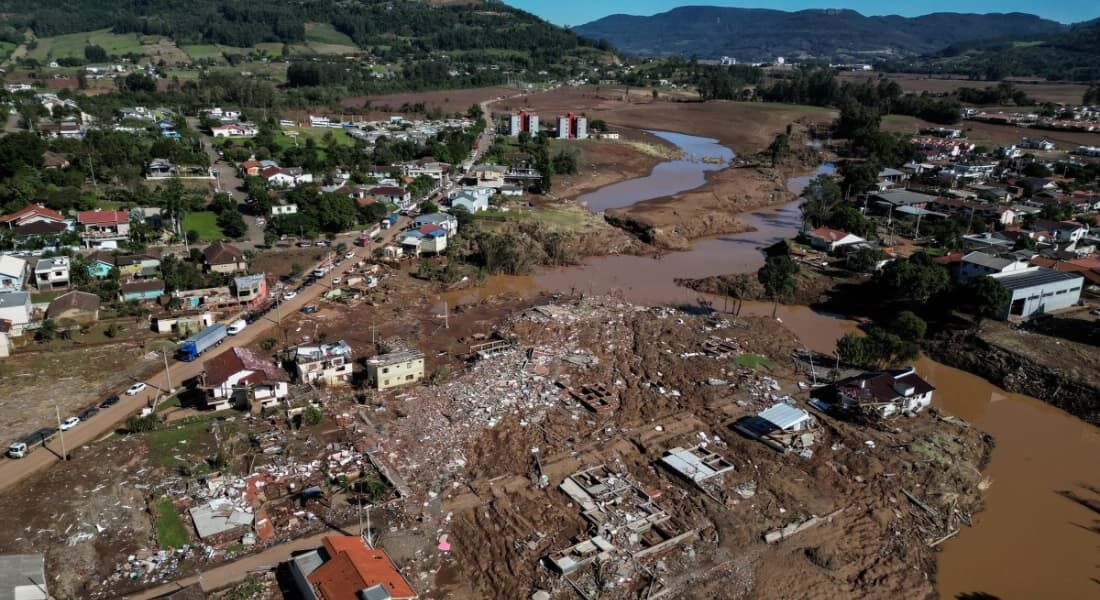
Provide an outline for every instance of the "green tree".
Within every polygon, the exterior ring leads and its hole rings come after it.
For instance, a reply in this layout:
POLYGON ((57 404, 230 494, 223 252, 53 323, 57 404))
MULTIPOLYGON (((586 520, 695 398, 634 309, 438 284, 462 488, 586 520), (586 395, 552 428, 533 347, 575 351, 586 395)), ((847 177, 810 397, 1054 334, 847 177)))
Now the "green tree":
POLYGON ((828 222, 835 210, 839 207, 843 200, 843 195, 835 179, 828 175, 820 175, 809 183, 803 192, 803 200, 800 206, 804 227, 817 228, 828 222))
POLYGON ((776 135, 771 143, 765 152, 770 156, 771 164, 774 168, 778 161, 784 158, 790 154, 790 137, 785 133, 781 133, 776 135))
POLYGON ((312 427, 319 425, 323 419, 323 415, 319 409, 313 406, 308 406, 302 415, 302 421, 304 425, 312 427))
POLYGON ((795 276, 800 270, 797 264, 790 258, 786 256, 775 256, 767 259, 766 263, 758 270, 757 275, 758 280, 764 287, 766 294, 773 299, 773 317, 776 316, 779 299, 793 293, 796 285, 795 276))
POLYGON ((1006 288, 999 281, 987 276, 980 276, 968 280, 959 291, 959 307, 964 311, 976 316, 979 320, 990 317, 995 317, 1003 314, 1011 296, 1006 288))
POLYGON ((889 326, 889 331, 906 341, 916 341, 924 338, 927 331, 927 323, 917 315, 911 311, 900 311, 891 322, 889 326))
POLYGON ((40 341, 48 341, 54 339, 59 331, 56 322, 52 319, 46 318, 48 319, 43 320, 40 326, 36 332, 36 338, 40 341))

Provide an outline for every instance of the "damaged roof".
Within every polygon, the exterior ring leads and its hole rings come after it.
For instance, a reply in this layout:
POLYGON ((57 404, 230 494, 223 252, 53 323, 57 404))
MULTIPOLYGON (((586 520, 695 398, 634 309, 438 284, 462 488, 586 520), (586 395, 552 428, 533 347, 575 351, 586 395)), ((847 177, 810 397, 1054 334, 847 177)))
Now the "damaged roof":
POLYGON ((221 353, 204 363, 206 377, 205 381, 207 386, 215 386, 223 384, 232 376, 243 371, 253 371, 246 379, 248 383, 257 384, 268 382, 277 382, 290 381, 287 373, 273 362, 261 357, 248 348, 235 347, 221 353))

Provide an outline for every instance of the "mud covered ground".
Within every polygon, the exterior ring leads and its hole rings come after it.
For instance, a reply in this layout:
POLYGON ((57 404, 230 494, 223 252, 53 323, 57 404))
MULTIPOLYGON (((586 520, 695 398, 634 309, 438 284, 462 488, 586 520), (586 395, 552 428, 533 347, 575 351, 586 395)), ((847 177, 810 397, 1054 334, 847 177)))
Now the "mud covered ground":
POLYGON ((404 567, 424 582, 423 592, 447 598, 525 597, 537 588, 550 591, 555 599, 576 597, 570 585, 539 563, 542 558, 577 541, 588 526, 557 485, 582 467, 606 464, 633 477, 693 538, 665 552, 627 563, 617 562, 592 575, 591 583, 605 586, 601 598, 628 598, 651 588, 687 598, 871 597, 885 590, 904 597, 933 597, 934 551, 928 544, 949 533, 938 519, 957 514, 966 518, 981 507, 980 469, 990 443, 975 429, 927 414, 878 426, 853 424, 818 415, 823 424, 811 458, 781 453, 738 435, 729 426, 738 418, 756 413, 786 394, 805 407, 789 357, 797 343, 777 322, 760 318, 718 320, 665 309, 646 309, 606 298, 562 302, 553 317, 527 310, 497 327, 497 335, 517 341, 517 352, 487 360, 443 385, 412 390, 382 404, 386 414, 399 409, 398 419, 377 422, 390 459, 410 484, 409 507, 430 545, 410 554, 404 567), (708 496, 655 464, 669 448, 693 446, 702 440, 737 466, 717 496, 708 496), (593 413, 571 399, 562 387, 601 383, 614 393, 613 413, 593 413), (774 545, 764 544, 762 534, 814 516, 832 515, 831 520, 774 545), (732 351, 723 357, 703 354, 706 341, 723 340, 732 351), (739 365, 742 354, 767 356, 754 368, 739 365), (446 534, 452 550, 440 553, 433 545, 446 534), (540 471, 549 478, 546 488, 536 485, 540 471), (902 494, 905 489, 925 508, 902 494))

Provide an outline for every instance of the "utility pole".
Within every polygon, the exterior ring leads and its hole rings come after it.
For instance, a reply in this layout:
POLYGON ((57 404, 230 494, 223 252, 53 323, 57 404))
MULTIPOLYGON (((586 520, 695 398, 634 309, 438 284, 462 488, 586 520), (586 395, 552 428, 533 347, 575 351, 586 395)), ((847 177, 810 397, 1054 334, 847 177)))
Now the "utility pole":
POLYGON ((62 455, 62 461, 67 460, 67 453, 64 440, 64 432, 62 429, 62 425, 60 417, 60 413, 59 408, 57 404, 55 404, 55 409, 58 426, 58 432, 59 432, 62 455))
POLYGON ((174 390, 173 384, 172 383, 170 371, 167 359, 167 354, 165 350, 161 351, 164 363, 167 382, 167 386, 169 394, 174 390))

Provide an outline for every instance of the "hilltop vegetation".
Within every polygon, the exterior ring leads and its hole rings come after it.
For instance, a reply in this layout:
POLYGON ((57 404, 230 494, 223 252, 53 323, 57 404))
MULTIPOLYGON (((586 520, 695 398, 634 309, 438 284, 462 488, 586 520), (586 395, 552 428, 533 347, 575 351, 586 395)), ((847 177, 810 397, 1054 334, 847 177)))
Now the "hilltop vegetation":
POLYGON ((731 56, 741 61, 770 61, 779 56, 790 58, 824 58, 868 62, 874 59, 932 53, 957 43, 971 40, 1039 35, 1062 31, 1063 25, 1021 13, 979 15, 971 14, 939 13, 910 18, 894 16, 868 17, 851 10, 809 10, 790 12, 774 10, 695 6, 687 6, 649 17, 614 15, 574 28, 578 33, 596 39, 605 39, 626 53, 654 56, 671 55, 710 57, 731 56))

